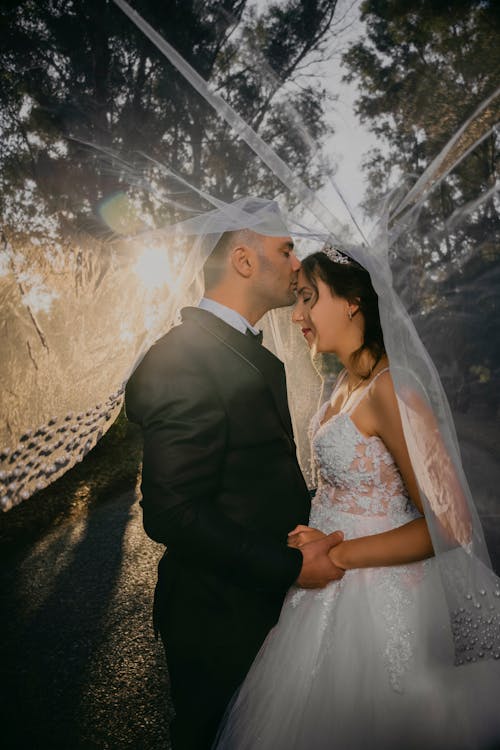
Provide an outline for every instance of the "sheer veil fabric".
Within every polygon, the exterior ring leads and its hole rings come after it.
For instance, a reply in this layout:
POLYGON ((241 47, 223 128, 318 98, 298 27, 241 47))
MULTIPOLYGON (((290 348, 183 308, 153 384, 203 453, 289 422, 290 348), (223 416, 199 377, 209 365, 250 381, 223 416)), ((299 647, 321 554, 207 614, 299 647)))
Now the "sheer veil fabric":
MULTIPOLYGON (((412 260, 401 254, 428 242, 417 220, 430 194, 496 130, 500 90, 493 93, 450 139, 416 183, 391 194, 369 241, 354 242, 355 222, 347 233, 324 199, 305 184, 260 137, 124 0, 113 0, 152 41, 188 83, 196 89, 283 184, 283 194, 276 201, 249 197, 226 203, 171 174, 172 181, 198 198, 199 211, 191 209, 191 217, 174 225, 137 233, 114 242, 105 267, 96 264, 92 251, 80 251, 75 243, 72 265, 62 270, 56 297, 26 296, 19 278, 48 281, 53 273, 34 256, 21 259, 13 242, 3 250, 2 300, 11 311, 6 366, 1 373, 7 419, 1 432, 1 493, 3 509, 8 509, 60 476, 91 449, 112 421, 122 403, 123 384, 153 341, 178 322, 181 307, 196 303, 203 294, 202 265, 224 231, 243 228, 278 236, 291 233, 302 256, 319 249, 328 240, 366 267, 379 296, 382 327, 405 434, 430 529, 455 639, 456 664, 500 658, 500 581, 492 570, 478 514, 464 473, 451 411, 437 370, 414 325, 419 315, 419 300, 406 298, 405 277, 412 260), (13 396, 13 382, 32 352, 32 343, 20 354, 15 345, 29 324, 40 353, 30 375, 13 396), (157 273, 152 279, 144 273, 144 256, 155 257, 157 273), (78 394, 66 386, 84 365, 78 394), (79 342, 74 340, 73 321, 81 321, 79 342), (96 347, 93 326, 103 333, 100 345, 96 347), (99 298, 99 317, 95 315, 96 294, 99 298), (110 346, 116 354, 110 361, 110 346)), ((289 323, 290 310, 271 312, 263 322, 266 344, 285 362, 294 429, 305 474, 313 485, 307 434, 310 418, 316 410, 323 385, 304 345, 289 323)), ((480 205, 494 204, 495 194, 489 191, 459 213, 452 207, 447 228, 467 224, 469 213, 480 205)))
MULTIPOLYGON (((338 245, 369 271, 380 301, 381 323, 406 437, 445 589, 455 638, 457 664, 500 656, 500 581, 492 570, 479 518, 463 471, 459 447, 451 413, 438 373, 396 291, 391 264, 391 251, 402 239, 410 245, 426 238, 416 236, 418 231, 416 218, 429 195, 497 126, 500 89, 494 92, 462 126, 411 189, 403 196, 396 194, 388 202, 369 243, 354 244, 344 241, 340 223, 318 196, 305 185, 260 138, 198 75, 124 0, 114 0, 158 47, 167 58, 227 121, 282 182, 297 204, 293 214, 299 218, 288 222, 291 233, 300 238, 306 254, 326 240, 338 245)), ((311 393, 306 369, 300 373, 301 389, 290 388, 290 402, 297 434, 307 433, 306 425, 298 415, 301 399, 311 393)), ((282 328, 274 324, 274 346, 287 365, 288 374, 296 370, 295 348, 283 349, 277 329, 282 328)), ((479 201, 492 201, 492 194, 479 196, 479 201)), ((232 210, 223 208, 223 215, 228 218, 232 210)))

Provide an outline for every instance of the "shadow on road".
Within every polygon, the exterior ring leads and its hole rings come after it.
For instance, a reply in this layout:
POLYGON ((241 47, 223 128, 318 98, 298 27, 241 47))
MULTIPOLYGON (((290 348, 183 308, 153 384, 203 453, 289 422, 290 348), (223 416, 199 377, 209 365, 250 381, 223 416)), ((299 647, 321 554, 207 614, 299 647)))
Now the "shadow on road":
POLYGON ((87 514, 51 530, 25 554, 19 556, 9 565, 6 560, 0 576, 2 592, 2 682, 7 691, 2 700, 6 718, 2 725, 2 747, 10 749, 59 748, 81 750, 89 748, 140 748, 144 750, 169 747, 166 723, 166 669, 160 645, 154 642, 150 622, 151 599, 160 549, 144 536, 133 491, 87 509, 87 514))

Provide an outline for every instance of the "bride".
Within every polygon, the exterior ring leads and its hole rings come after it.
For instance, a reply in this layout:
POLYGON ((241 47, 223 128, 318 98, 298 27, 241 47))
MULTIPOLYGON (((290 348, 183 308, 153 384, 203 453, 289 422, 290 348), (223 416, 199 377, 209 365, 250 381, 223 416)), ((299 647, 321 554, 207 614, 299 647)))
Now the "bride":
POLYGON ((333 563, 347 571, 342 579, 321 590, 290 589, 277 626, 270 633, 233 702, 220 730, 216 748, 277 750, 338 748, 358 750, 494 748, 500 746, 500 717, 498 709, 500 661, 477 659, 477 663, 457 667, 447 604, 402 427, 378 310, 378 299, 367 270, 349 257, 328 246, 304 260, 299 274, 298 299, 292 316, 313 352, 333 352, 344 365, 328 402, 323 404, 311 422, 311 441, 318 482, 308 527, 300 526, 289 533, 289 546, 298 547, 340 528, 345 540, 330 552, 333 563))

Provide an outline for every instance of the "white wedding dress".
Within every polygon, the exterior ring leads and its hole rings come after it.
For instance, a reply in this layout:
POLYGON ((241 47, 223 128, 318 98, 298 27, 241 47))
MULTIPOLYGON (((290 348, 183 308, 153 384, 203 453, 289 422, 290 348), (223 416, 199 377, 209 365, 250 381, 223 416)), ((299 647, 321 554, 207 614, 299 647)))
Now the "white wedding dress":
MULTIPOLYGON (((343 579, 320 590, 290 589, 277 626, 271 631, 224 719, 216 745, 218 750, 335 750, 455 750, 500 747, 500 661, 493 659, 456 667, 448 611, 434 559, 406 565, 347 571, 343 579)), ((312 420, 311 441, 319 479, 309 524, 327 533, 341 528, 347 538, 370 535, 398 527, 421 515, 408 498, 399 470, 381 438, 362 435, 350 417, 367 391, 361 392, 350 408, 321 423, 329 403, 324 404, 312 420)))

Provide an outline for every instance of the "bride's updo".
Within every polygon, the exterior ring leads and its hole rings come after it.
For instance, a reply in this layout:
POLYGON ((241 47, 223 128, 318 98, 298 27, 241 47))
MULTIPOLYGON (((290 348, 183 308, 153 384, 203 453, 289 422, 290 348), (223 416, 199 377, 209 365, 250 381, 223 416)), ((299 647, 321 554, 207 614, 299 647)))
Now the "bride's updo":
MULTIPOLYGON (((344 254, 326 245, 323 250, 307 256, 301 263, 301 268, 316 296, 318 295, 316 279, 320 278, 331 290, 334 294, 345 299, 350 303, 358 305, 364 321, 364 333, 363 344, 351 356, 354 368, 365 349, 373 356, 374 360, 373 368, 385 353, 385 348, 378 306, 378 297, 373 287, 369 273, 364 267, 344 254)), ((360 373, 360 376, 368 377, 370 373, 360 373)))

